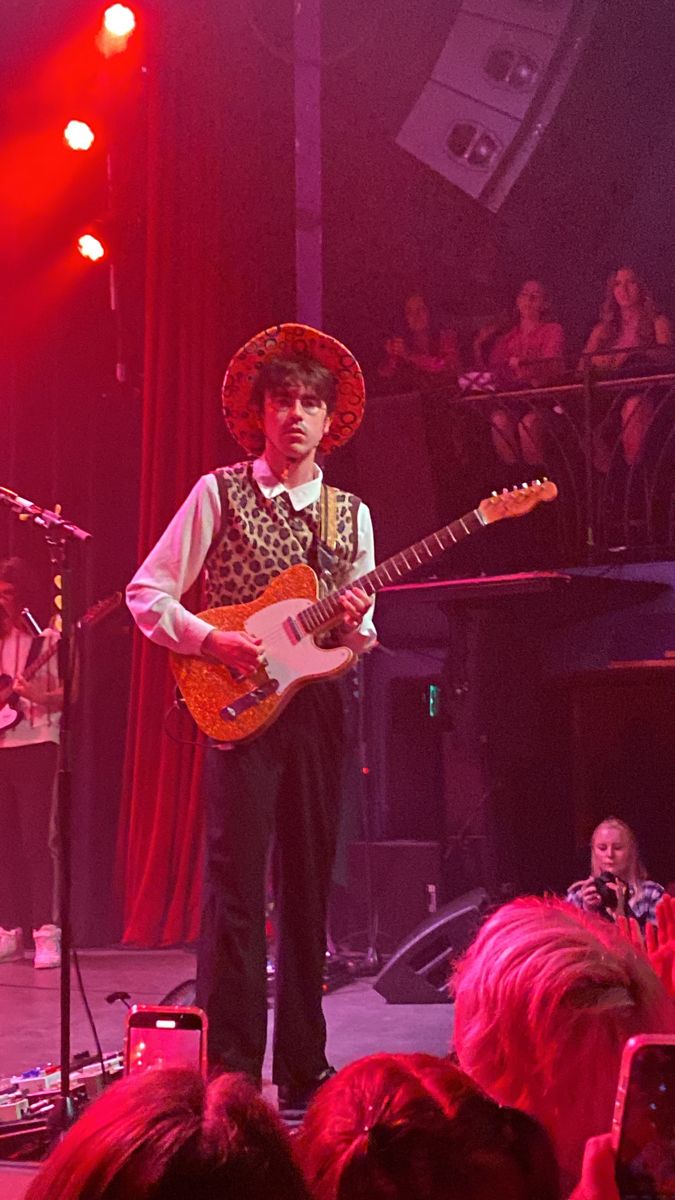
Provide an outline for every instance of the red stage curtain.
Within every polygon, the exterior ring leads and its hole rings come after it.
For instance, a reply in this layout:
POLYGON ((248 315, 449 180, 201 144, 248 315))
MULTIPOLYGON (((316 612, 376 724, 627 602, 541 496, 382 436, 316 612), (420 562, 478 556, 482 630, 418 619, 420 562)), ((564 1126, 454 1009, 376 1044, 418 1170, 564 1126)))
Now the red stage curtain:
MULTIPOLYGON (((148 16, 149 59, 148 228, 144 401, 140 511, 139 556, 143 557, 201 472, 237 458, 237 448, 224 436, 218 395, 224 364, 240 343, 264 326, 294 317, 292 69, 287 55, 275 53, 275 36, 268 23, 265 33, 249 24, 244 7, 212 0, 162 0, 148 16)), ((133 662, 130 712, 117 861, 124 916, 124 943, 140 945, 166 945, 195 940, 198 928, 201 813, 199 794, 200 752, 191 746, 174 744, 163 732, 163 718, 173 698, 166 653, 137 635, 133 662)), ((286 23, 286 1, 276 10, 276 0, 268 5, 268 17, 286 23)), ((124 455, 124 447, 111 447, 111 453, 124 455)))

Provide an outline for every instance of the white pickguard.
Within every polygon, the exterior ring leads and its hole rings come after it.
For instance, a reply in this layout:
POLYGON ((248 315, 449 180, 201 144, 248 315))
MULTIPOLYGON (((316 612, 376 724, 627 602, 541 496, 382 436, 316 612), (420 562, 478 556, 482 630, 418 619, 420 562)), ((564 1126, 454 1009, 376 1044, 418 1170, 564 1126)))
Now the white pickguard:
POLYGON ((20 715, 15 708, 8 704, 5 704, 0 710, 0 732, 3 732, 5 729, 10 728, 17 723, 20 718, 20 715))
POLYGON ((326 676, 344 669, 354 658, 353 652, 346 646, 328 649, 319 648, 315 643, 312 636, 306 634, 297 642, 284 627, 284 622, 312 605, 313 601, 303 598, 294 598, 274 603, 252 614, 245 622, 245 629, 252 635, 262 639, 267 660, 266 674, 279 683, 277 695, 281 696, 290 687, 299 681, 326 676))

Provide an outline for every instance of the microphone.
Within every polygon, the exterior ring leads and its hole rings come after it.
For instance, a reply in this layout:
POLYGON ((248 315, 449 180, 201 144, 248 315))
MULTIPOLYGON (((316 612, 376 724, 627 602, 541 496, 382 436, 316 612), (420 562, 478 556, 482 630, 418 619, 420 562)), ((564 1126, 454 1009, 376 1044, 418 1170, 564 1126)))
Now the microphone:
POLYGON ((4 503, 22 516, 31 519, 35 524, 40 525, 49 530, 53 528, 60 530, 68 537, 76 540, 87 541, 92 535, 73 523, 66 520, 58 513, 38 505, 19 495, 11 489, 0 486, 0 503, 4 503))
POLYGON ((39 507, 10 489, 4 487, 0 487, 0 500, 17 510, 26 512, 32 515, 40 515, 42 511, 39 507))

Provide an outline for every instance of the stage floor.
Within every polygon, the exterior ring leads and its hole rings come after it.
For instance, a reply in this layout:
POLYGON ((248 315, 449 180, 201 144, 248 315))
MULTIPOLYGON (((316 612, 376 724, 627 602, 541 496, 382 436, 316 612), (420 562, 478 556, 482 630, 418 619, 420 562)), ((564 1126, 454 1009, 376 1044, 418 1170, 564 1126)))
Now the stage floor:
MULTIPOLYGON (((338 1067, 358 1057, 376 1051, 446 1053, 451 1036, 453 1011, 452 1005, 389 1005, 373 990, 371 979, 355 980, 325 997, 324 1003, 328 1027, 328 1059, 338 1067)), ((158 1003, 173 987, 195 975, 194 955, 184 950, 133 950, 114 948, 81 951, 79 956, 85 987, 104 1052, 117 1051, 122 1045, 126 1009, 122 1003, 108 1004, 105 997, 115 991, 129 992, 132 1003, 158 1003)), ((35 970, 29 957, 23 962, 0 964, 0 1076, 12 1075, 38 1065, 59 1060, 59 970, 35 970)), ((96 1050, 73 970, 71 1037, 72 1055, 96 1050)), ((265 1064, 265 1078, 271 1078, 269 1056, 265 1064)))

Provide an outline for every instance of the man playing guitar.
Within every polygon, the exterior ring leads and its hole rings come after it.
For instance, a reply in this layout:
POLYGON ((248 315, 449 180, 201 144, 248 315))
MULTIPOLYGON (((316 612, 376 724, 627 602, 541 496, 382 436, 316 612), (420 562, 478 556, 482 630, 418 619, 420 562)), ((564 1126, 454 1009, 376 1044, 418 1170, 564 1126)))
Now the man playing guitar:
POLYGON ((0 962, 23 960, 23 916, 30 912, 35 948, 35 968, 60 966, 60 929, 54 924, 55 888, 55 856, 50 834, 58 753, 60 714, 63 696, 53 649, 59 634, 49 628, 37 639, 25 624, 20 612, 27 599, 27 568, 19 558, 0 561, 0 685, 9 702, 0 701, 0 823, 3 831, 0 840, 0 926, 0 962), (37 661, 38 655, 46 659, 43 666, 37 661))
MULTIPOLYGON (((224 414, 229 430, 252 458, 201 477, 126 590, 130 611, 145 636, 176 653, 226 665, 235 681, 249 681, 266 666, 266 639, 241 630, 219 629, 183 607, 181 599, 203 570, 208 608, 249 603, 289 565, 312 566, 326 591, 340 590, 341 620, 323 637, 358 654, 375 642, 370 599, 349 583, 375 568, 372 524, 368 508, 353 495, 326 487, 315 456, 344 444, 359 426, 366 398, 359 364, 344 346, 322 333, 300 325, 280 325, 253 337, 230 361, 223 387, 224 414)), ((261 735, 233 745, 210 741, 205 760, 206 872, 198 969, 197 1002, 208 1011, 211 1067, 243 1072, 260 1082, 267 1028, 265 914, 265 883, 269 843, 275 837, 278 922, 273 1072, 282 1111, 301 1110, 331 1069, 325 1056, 325 1023, 321 1007, 327 901, 338 826, 343 750, 343 701, 339 685, 333 680, 317 680, 297 691, 261 735)))

